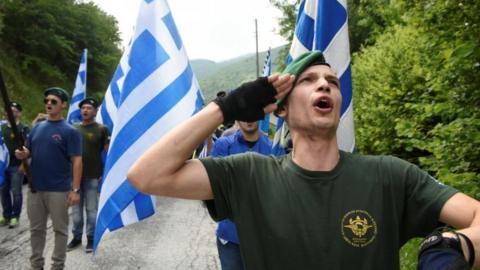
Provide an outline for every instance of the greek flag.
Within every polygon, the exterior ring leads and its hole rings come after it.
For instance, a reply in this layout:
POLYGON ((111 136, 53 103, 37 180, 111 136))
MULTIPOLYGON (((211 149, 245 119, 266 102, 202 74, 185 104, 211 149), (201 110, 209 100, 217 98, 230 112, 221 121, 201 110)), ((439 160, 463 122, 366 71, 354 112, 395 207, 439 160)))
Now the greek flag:
POLYGON ((128 73, 129 69, 128 59, 129 59, 131 44, 132 44, 131 39, 120 60, 119 64, 118 64, 111 81, 104 96, 103 102, 99 108, 99 113, 96 117, 96 121, 104 125, 112 132, 114 123, 116 121, 117 113, 118 103, 120 99, 120 95, 126 73, 128 73))
POLYGON ((1 131, 0 132, 0 186, 1 188, 4 184, 5 178, 5 171, 9 164, 9 158, 10 158, 9 154, 8 149, 4 141, 3 135, 1 131))
MULTIPOLYGON (((271 57, 271 50, 269 47, 269 49, 267 52, 267 53, 264 65, 263 70, 262 76, 267 76, 271 75, 272 66, 271 57)), ((263 120, 261 120, 260 124, 260 128, 264 133, 268 135, 268 133, 270 125, 270 114, 267 114, 263 120)))
POLYGON ((68 123, 73 124, 77 123, 82 121, 80 111, 79 104, 82 100, 86 98, 86 86, 87 64, 87 49, 85 49, 81 57, 78 73, 76 80, 75 87, 70 103, 67 118, 68 123))
MULTIPOLYGON (((289 53, 287 62, 289 62, 303 53, 312 50, 319 50, 323 52, 326 60, 339 77, 341 84, 341 90, 343 99, 342 103, 340 124, 337 130, 337 137, 339 148, 343 150, 352 152, 355 147, 355 143, 353 119, 352 90, 351 78, 350 55, 348 32, 347 0, 303 0, 300 5, 296 25, 295 33, 289 53)), ((283 124, 283 118, 277 125, 274 141, 274 149, 281 143, 285 143, 288 132, 283 124)))
POLYGON ((94 249, 96 249, 104 233, 118 229, 146 218, 154 214, 155 198, 138 192, 126 179, 127 171, 136 160, 161 137, 172 128, 190 117, 203 107, 203 96, 193 72, 166 0, 142 0, 131 45, 125 63, 120 64, 123 75, 116 102, 116 117, 114 121, 110 146, 108 152, 103 176, 104 182, 101 189, 94 242, 94 249))

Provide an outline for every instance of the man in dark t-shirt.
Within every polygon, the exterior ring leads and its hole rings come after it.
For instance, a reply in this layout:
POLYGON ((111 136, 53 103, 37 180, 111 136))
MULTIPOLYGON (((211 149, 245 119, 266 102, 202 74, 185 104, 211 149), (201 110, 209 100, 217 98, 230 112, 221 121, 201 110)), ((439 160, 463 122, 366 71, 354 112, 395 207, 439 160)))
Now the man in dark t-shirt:
MULTIPOLYGON (((19 141, 15 136, 9 122, 7 122, 1 125, 1 131, 6 145, 10 154, 9 166, 5 169, 5 183, 2 189, 1 198, 1 202, 3 209, 3 215, 0 219, 0 226, 7 225, 11 228, 17 227, 21 212, 23 199, 22 188, 24 175, 20 170, 21 160, 17 159, 14 154, 15 150, 19 147, 19 141)), ((16 122, 17 128, 24 141, 25 141, 29 132, 29 127, 20 122, 22 111, 22 106, 16 102, 11 102, 11 109, 16 122)))
POLYGON ((63 119, 63 111, 68 103, 68 95, 66 91, 57 87, 45 89, 44 96, 44 102, 48 120, 37 123, 32 129, 27 139, 26 146, 21 150, 15 150, 15 156, 19 159, 31 158, 32 190, 28 191, 27 204, 27 212, 30 223, 30 238, 32 254, 30 258, 31 269, 43 269, 45 261, 43 255, 45 245, 46 227, 49 216, 52 221, 53 230, 55 235, 54 247, 52 255, 52 269, 63 269, 65 265, 69 218, 68 213, 68 207, 77 204, 79 200, 79 190, 82 170, 81 149, 81 134, 63 119))
POLYGON ((465 269, 474 264, 480 267, 480 203, 448 186, 443 185, 413 164, 390 156, 367 156, 339 151, 336 133, 339 124, 342 99, 339 80, 319 50, 299 56, 287 66, 283 75, 274 75, 243 84, 223 98, 218 98, 199 112, 164 136, 133 165, 128 174, 129 181, 142 192, 157 195, 199 200, 214 199, 214 203, 209 211, 214 219, 230 218, 236 225, 245 269, 399 269, 399 249, 409 238, 428 235, 441 222, 459 230, 450 232, 434 233, 425 240, 420 258, 420 269, 438 269, 431 266, 440 264, 449 267, 461 265, 465 269), (232 120, 251 121, 262 119, 264 114, 275 110, 283 118, 290 128, 293 147, 291 154, 280 157, 266 157, 251 153, 214 159, 186 160, 194 148, 220 124, 232 120))
POLYGON ((108 150, 109 136, 109 132, 106 127, 96 122, 95 119, 99 105, 97 101, 90 97, 88 97, 79 103, 81 114, 82 122, 75 126, 82 135, 82 161, 83 165, 82 178, 80 188, 80 203, 72 207, 72 215, 73 225, 72 230, 73 238, 67 246, 68 251, 75 249, 81 244, 84 224, 83 212, 85 208, 86 216, 86 229, 87 243, 85 252, 93 252, 93 239, 95 228, 96 217, 98 205, 98 185, 103 171, 102 152, 108 150))

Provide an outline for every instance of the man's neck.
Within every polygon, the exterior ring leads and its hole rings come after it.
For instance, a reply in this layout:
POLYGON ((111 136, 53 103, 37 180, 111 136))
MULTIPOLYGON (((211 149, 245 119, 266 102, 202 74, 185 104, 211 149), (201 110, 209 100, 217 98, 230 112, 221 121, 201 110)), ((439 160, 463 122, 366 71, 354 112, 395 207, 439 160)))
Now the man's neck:
POLYGON ((254 133, 247 133, 240 130, 241 133, 244 139, 245 140, 249 142, 256 142, 259 138, 260 134, 258 130, 254 133))
POLYGON ((83 119, 82 121, 82 125, 85 126, 92 124, 95 122, 94 119, 83 119))
POLYGON ((63 119, 63 115, 60 113, 58 114, 48 114, 47 116, 49 121, 56 121, 61 120, 63 119))
POLYGON ((314 136, 296 135, 292 134, 293 145, 292 156, 293 161, 299 166, 307 170, 314 171, 332 171, 339 162, 340 154, 337 142, 335 136, 328 138, 314 136))

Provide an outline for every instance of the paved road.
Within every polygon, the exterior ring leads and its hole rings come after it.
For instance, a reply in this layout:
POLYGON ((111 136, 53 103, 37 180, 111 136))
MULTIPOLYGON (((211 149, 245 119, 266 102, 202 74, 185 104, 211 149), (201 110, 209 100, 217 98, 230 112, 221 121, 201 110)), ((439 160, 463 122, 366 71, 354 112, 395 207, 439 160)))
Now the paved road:
MULTIPOLYGON (((165 198, 157 198, 157 211, 155 215, 143 221, 105 235, 95 256, 84 253, 84 246, 67 253, 66 269, 110 269, 114 270, 137 269, 220 269, 214 238, 215 223, 210 219, 206 210, 200 202, 165 198)), ((24 208, 19 227, 12 229, 0 227, 0 269, 29 269, 30 242, 29 241, 28 220, 24 208)), ((53 247, 53 236, 52 229, 49 223, 45 253, 47 270, 51 264, 50 258, 53 247)))

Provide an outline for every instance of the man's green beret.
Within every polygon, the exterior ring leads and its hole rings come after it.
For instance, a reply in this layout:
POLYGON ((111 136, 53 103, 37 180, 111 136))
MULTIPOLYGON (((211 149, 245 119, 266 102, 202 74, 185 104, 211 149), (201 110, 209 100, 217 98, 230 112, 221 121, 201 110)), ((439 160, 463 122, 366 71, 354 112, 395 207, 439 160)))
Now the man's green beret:
MULTIPOLYGON (((307 52, 294 59, 291 63, 287 65, 282 74, 288 74, 295 75, 295 80, 292 87, 296 84, 297 80, 301 73, 311 66, 318 65, 325 65, 330 66, 325 60, 322 52, 317 50, 318 51, 313 51, 307 52)), ((291 92, 291 90, 284 98, 277 101, 278 109, 282 108, 287 100, 291 92)))
POLYGON ((98 108, 99 105, 95 98, 90 97, 88 97, 86 98, 79 103, 79 108, 81 108, 84 104, 88 104, 94 107, 94 108, 98 108))
POLYGON ((46 97, 49 95, 54 95, 61 99, 64 102, 68 101, 69 96, 67 92, 63 89, 58 87, 53 87, 46 89, 44 92, 44 96, 46 97))

